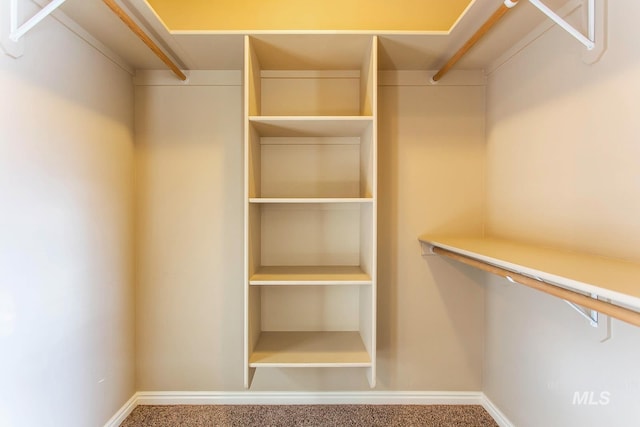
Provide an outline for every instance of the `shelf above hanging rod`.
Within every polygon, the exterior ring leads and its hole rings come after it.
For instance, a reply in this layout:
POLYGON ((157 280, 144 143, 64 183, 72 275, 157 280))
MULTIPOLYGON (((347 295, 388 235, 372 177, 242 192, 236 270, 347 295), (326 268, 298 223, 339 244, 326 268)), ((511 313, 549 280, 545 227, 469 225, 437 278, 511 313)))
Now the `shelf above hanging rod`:
POLYGON ((52 0, 34 15, 21 25, 18 24, 18 0, 2 0, 2 10, 0 10, 0 17, 3 21, 2 40, 2 46, 6 53, 11 57, 18 58, 23 55, 24 49, 23 37, 43 20, 61 6, 67 0, 52 0))
MULTIPOLYGON (((585 46, 588 51, 593 51, 596 47, 597 40, 596 39, 596 13, 600 19, 599 31, 604 32, 602 21, 604 13, 601 6, 600 11, 596 11, 596 0, 580 0, 586 3, 587 11, 587 29, 588 33, 586 36, 544 4, 541 0, 529 0, 527 1, 585 46)), ((505 16, 507 12, 517 5, 519 0, 505 0, 485 22, 467 41, 445 64, 431 79, 431 83, 436 83, 494 26, 505 16)), ((596 55, 592 55, 587 63, 595 62, 603 52, 599 51, 596 55)), ((604 0, 599 0, 600 4, 604 0)))
POLYGON ((137 22, 114 0, 102 0, 124 24, 166 65, 180 80, 185 81, 187 78, 183 72, 145 32, 137 22))
MULTIPOLYGON (((491 238, 470 238, 436 237, 424 235, 419 237, 424 255, 441 255, 505 278, 511 282, 525 285, 573 303, 626 322, 640 327, 640 265, 634 263, 573 252, 552 249, 491 238)), ((590 313, 591 321, 597 319, 590 313)))
MULTIPOLYGON (((11 57, 18 58, 22 56, 24 52, 24 36, 31 30, 60 7, 67 0, 53 0, 48 3, 39 11, 24 23, 20 25, 18 23, 18 0, 0 0, 0 33, 1 37, 0 42, 4 51, 11 57)), ((138 23, 125 10, 116 0, 102 0, 120 20, 126 24, 129 28, 161 61, 165 63, 176 76, 181 80, 186 80, 186 76, 183 72, 176 64, 158 45, 155 41, 150 38, 138 23)))

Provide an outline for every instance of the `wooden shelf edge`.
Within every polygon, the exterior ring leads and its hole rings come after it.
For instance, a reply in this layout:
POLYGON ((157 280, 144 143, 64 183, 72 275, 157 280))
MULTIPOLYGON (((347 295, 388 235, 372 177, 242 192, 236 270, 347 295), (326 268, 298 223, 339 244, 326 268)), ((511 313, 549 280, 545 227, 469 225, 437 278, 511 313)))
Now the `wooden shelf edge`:
POLYGON ((374 124, 374 116, 248 116, 248 123, 256 132, 259 137, 276 137, 285 138, 292 137, 296 138, 309 137, 326 137, 331 138, 340 137, 342 138, 349 137, 353 138, 362 136, 364 132, 374 124))
POLYGON ((358 331, 263 331, 260 335, 253 352, 249 357, 249 367, 265 366, 276 367, 372 367, 371 355, 367 351, 358 331))
POLYGON ((372 362, 362 362, 346 363, 342 362, 320 363, 279 363, 257 362, 250 362, 248 367, 255 368, 265 367, 276 368, 368 368, 372 367, 372 362))
POLYGON ((290 286, 303 285, 301 286, 324 285, 344 286, 357 285, 372 285, 373 281, 370 275, 366 273, 361 267, 357 266, 261 266, 258 271, 249 278, 249 284, 253 286, 285 285, 290 286))
POLYGON ((268 116, 254 115, 248 117, 249 122, 263 122, 268 123, 272 122, 293 121, 297 121, 301 122, 308 121, 373 121, 374 115, 294 115, 268 116))
POLYGON ((372 280, 365 281, 333 280, 261 280, 250 280, 249 285, 252 286, 368 286, 372 285, 372 280))
POLYGON ((373 198, 370 197, 366 198, 337 198, 333 197, 325 198, 307 198, 303 197, 297 198, 285 198, 263 197, 254 197, 249 199, 249 203, 262 204, 329 204, 352 203, 358 203, 362 204, 373 203, 373 198))

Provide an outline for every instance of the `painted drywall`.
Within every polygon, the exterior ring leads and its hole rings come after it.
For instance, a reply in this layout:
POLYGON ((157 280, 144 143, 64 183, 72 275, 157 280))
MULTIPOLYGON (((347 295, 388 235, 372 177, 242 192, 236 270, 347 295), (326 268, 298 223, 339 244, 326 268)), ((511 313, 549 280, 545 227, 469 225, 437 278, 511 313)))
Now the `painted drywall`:
MULTIPOLYGON (((137 390, 242 390, 243 286, 243 246, 242 93, 239 73, 234 86, 219 72, 204 72, 206 83, 153 82, 153 72, 136 89, 137 281, 137 390)), ((428 232, 482 233, 484 158, 484 86, 415 86, 411 84, 380 87, 379 189, 380 193, 378 335, 378 390, 481 390, 484 315, 482 277, 470 270, 462 271, 444 260, 421 258, 417 235, 428 232)), ((258 369, 251 390, 369 390, 363 369, 278 369, 258 369)))
POLYGON ((394 85, 379 87, 379 118, 378 327, 378 376, 379 388, 391 390, 480 390, 483 346, 484 290, 476 271, 459 269, 451 263, 435 257, 422 257, 417 237, 422 233, 477 234, 482 233, 484 184, 484 119, 485 89, 483 85, 431 86, 426 73, 419 73, 420 79, 409 78, 417 73, 399 73, 394 85))
POLYGON ((242 388, 243 310, 243 211, 242 98, 241 75, 237 70, 228 81, 229 72, 206 72, 206 83, 186 86, 171 78, 167 85, 143 84, 135 87, 136 165, 137 312, 136 316, 137 348, 137 390, 234 390, 242 388))
MULTIPOLYGON (((102 426, 134 393, 134 349, 131 227, 132 223, 131 196, 133 137, 133 102, 131 77, 52 18, 47 18, 26 36, 24 57, 14 59, 0 53, 0 426, 102 426)), ((38 10, 21 1, 21 10, 28 14, 38 10)))
MULTIPOLYGON (((582 47, 559 28, 552 29, 490 76, 487 97, 487 227, 490 234, 585 251, 600 255, 640 261, 640 123, 637 118, 640 107, 640 46, 636 41, 640 35, 636 20, 640 13, 640 3, 609 1, 608 6, 608 50, 598 64, 586 65, 581 61, 582 47)), ((640 416, 637 406, 640 396, 640 368, 637 361, 640 350, 640 330, 615 320, 594 329, 561 301, 491 277, 487 292, 487 334, 484 376, 484 392, 518 426, 563 426, 636 425, 640 416)), ((569 18, 579 26, 579 11, 569 18)))

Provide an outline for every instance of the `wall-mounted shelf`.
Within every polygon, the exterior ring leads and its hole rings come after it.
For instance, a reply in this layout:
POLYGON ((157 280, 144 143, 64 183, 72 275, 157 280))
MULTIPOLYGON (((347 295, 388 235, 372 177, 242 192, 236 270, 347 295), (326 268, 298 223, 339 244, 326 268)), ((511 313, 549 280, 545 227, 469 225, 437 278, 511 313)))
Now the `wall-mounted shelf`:
MULTIPOLYGON (((583 56, 583 61, 588 64, 596 62, 604 52, 605 46, 604 39, 605 31, 605 0, 575 0, 581 1, 586 10, 587 20, 587 35, 584 34, 551 9, 541 0, 528 0, 532 5, 579 42, 585 46, 587 54, 583 56)), ((436 83, 482 38, 513 8, 518 4, 519 0, 505 0, 485 22, 467 41, 440 69, 432 78, 430 83, 436 83)))
POLYGON ((249 367, 367 367, 371 367, 371 358, 362 340, 359 332, 345 331, 312 331, 308 332, 262 332, 249 361, 249 367))
POLYGON ((350 203, 373 203, 373 198, 357 198, 343 197, 341 198, 250 198, 249 203, 264 204, 318 204, 322 203, 327 204, 350 203))
POLYGON ((511 281, 527 285, 622 320, 640 327, 640 264, 581 253, 531 245, 493 238, 479 238, 445 237, 424 235, 419 237, 423 250, 423 255, 441 254, 503 276, 511 281))
POLYGON ((359 137, 373 122, 372 116, 250 116, 249 120, 251 124, 258 132, 263 137, 328 137, 333 136, 350 137, 359 137))
POLYGON ((360 266, 262 266, 250 278, 250 285, 372 285, 372 278, 360 266))

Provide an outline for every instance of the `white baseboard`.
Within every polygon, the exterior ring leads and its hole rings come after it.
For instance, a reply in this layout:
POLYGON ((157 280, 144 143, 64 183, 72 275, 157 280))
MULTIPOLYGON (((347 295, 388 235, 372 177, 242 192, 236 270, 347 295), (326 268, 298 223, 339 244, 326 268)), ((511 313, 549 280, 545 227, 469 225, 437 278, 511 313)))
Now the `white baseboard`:
POLYGON ((138 404, 137 397, 137 393, 135 393, 112 417, 105 425, 104 427, 118 427, 127 417, 135 408, 138 404))
POLYGON ((227 392, 187 392, 183 391, 165 392, 147 392, 143 391, 135 393, 123 407, 106 423, 104 427, 118 427, 137 405, 202 405, 225 404, 281 404, 285 405, 302 404, 389 404, 450 405, 482 405, 496 421, 500 427, 514 427, 504 415, 482 392, 422 392, 418 391, 404 392, 385 391, 343 392, 257 392, 249 391, 227 392))
POLYGON ((426 405, 441 404, 474 404, 481 405, 483 401, 483 394, 479 392, 378 392, 374 391, 354 392, 264 392, 241 391, 237 392, 140 392, 136 393, 138 405, 210 404, 351 404, 422 404, 426 405))
POLYGON ((482 403, 481 403, 484 408, 492 417, 500 427, 514 427, 514 424, 510 422, 510 421, 498 408, 486 395, 482 394, 482 403))

